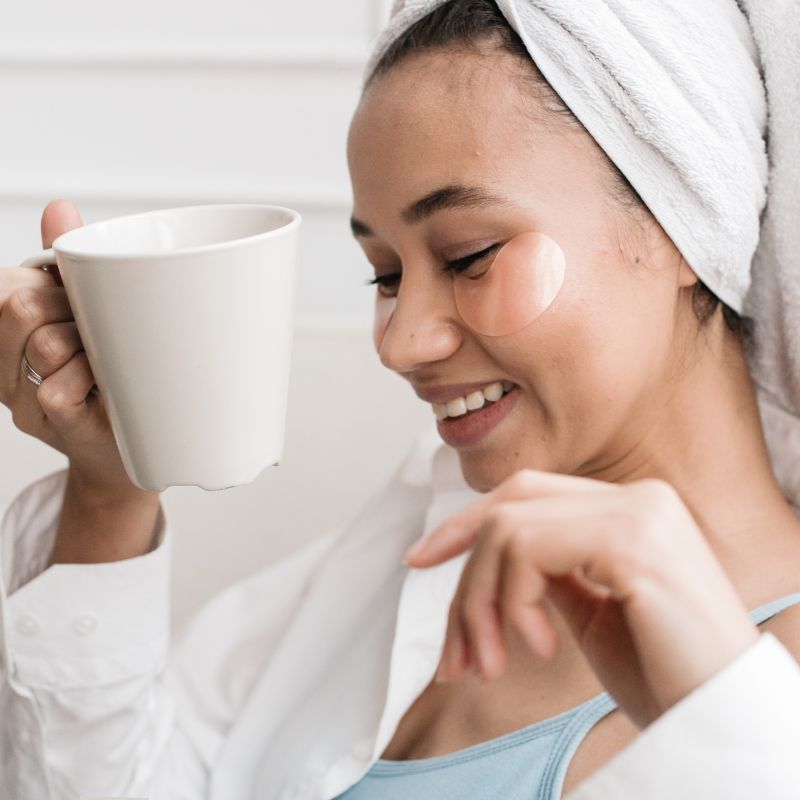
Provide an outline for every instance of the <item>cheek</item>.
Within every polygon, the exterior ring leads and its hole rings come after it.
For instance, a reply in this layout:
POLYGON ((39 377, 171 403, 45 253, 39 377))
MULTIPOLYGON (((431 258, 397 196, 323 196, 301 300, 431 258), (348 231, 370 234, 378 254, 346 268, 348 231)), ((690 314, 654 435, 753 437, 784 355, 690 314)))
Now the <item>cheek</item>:
POLYGON ((383 297, 377 290, 376 294, 373 325, 373 341, 376 351, 380 351, 384 336, 389 325, 396 306, 396 298, 383 297))
POLYGON ((552 238, 537 232, 526 232, 515 237, 500 249, 486 273, 475 280, 461 275, 454 278, 453 285, 456 306, 466 325, 479 334, 492 337, 516 334, 528 327, 550 307, 564 284, 566 264, 563 250, 552 238))

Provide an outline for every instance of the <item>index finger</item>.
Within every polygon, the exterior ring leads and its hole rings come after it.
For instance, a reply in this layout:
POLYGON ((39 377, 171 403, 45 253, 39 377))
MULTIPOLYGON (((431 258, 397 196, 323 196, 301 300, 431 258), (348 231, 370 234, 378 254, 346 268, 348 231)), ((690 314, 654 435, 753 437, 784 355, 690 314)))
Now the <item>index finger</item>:
POLYGON ((0 272, 0 312, 10 296, 20 289, 27 287, 37 288, 56 285, 54 276, 40 269, 34 269, 23 267, 1 267, 0 272))
POLYGON ((529 469, 524 469, 515 473, 492 490, 443 522, 411 547, 403 557, 404 563, 416 567, 429 566, 451 558, 473 545, 483 519, 488 510, 499 503, 533 499, 555 495, 597 493, 619 490, 619 486, 613 483, 582 477, 529 469))

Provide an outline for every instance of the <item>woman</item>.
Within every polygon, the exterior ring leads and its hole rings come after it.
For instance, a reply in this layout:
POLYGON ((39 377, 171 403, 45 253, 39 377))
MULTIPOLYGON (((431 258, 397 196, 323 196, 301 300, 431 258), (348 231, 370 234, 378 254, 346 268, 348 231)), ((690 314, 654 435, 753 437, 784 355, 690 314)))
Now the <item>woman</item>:
MULTIPOLYGON (((65 798, 88 793, 164 797, 559 797, 581 783, 573 798, 755 796, 790 797, 799 786, 778 753, 765 775, 710 753, 701 770, 680 769, 694 747, 741 736, 793 735, 793 723, 767 704, 780 694, 799 703, 800 523, 774 480, 746 358, 748 322, 713 293, 635 190, 538 72, 522 39, 490 0, 410 5, 409 22, 389 31, 373 62, 350 132, 349 158, 354 191, 353 231, 376 271, 375 344, 384 365, 404 376, 436 415, 440 443, 422 439, 389 486, 355 521, 215 599, 193 620, 164 668, 168 529, 155 494, 136 490, 125 476, 62 290, 31 271, 6 271, 1 285, 2 397, 20 428, 67 453, 71 466, 25 489, 3 521, 7 648, 4 767, 19 784, 18 796, 65 798), (34 642, 17 620, 58 615, 57 597, 90 603, 99 592, 113 634, 77 645, 53 635, 34 642), (44 380, 38 389, 19 372, 23 355, 44 380), (747 679, 760 667, 771 681, 753 693, 747 679), (502 297, 501 315, 485 314, 490 299, 502 297), (526 295, 546 271, 548 290, 526 295)), ((43 216, 43 243, 80 222, 72 208, 52 203, 43 216)))

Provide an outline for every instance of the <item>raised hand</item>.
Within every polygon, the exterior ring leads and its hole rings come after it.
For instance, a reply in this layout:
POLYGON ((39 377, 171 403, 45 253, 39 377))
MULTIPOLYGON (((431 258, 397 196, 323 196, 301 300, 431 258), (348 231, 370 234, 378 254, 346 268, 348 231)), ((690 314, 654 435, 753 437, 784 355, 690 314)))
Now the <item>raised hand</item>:
POLYGON ((653 478, 620 485, 587 479, 523 469, 459 513, 450 518, 408 551, 403 561, 416 569, 433 566, 471 549, 450 608, 447 633, 438 678, 455 681, 473 664, 487 680, 501 675, 505 664, 504 622, 518 628, 534 657, 551 658, 559 644, 542 602, 548 599, 564 618, 595 673, 618 704, 639 727, 644 727, 752 645, 759 633, 683 501, 669 484, 653 478))

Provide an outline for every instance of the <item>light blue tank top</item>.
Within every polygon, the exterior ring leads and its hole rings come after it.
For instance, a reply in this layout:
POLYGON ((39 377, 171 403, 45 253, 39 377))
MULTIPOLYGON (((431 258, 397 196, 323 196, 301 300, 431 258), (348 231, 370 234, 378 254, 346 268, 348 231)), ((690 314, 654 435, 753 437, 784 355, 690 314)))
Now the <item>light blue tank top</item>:
MULTIPOLYGON (((505 735, 442 756, 397 761, 378 759, 360 781, 338 796, 335 800, 408 800, 412 798, 435 798, 439 800, 484 800, 489 797, 507 800, 560 800, 565 776, 571 759, 581 742, 596 723, 618 707, 608 693, 602 693, 570 710, 505 735)), ((800 602, 800 592, 769 602, 749 613, 755 624, 761 624, 786 608, 800 602)))

